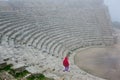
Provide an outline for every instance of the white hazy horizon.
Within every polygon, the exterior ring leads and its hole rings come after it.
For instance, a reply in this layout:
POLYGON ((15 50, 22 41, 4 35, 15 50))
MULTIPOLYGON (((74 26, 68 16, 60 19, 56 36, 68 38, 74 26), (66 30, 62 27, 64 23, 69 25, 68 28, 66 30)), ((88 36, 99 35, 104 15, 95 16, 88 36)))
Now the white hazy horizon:
POLYGON ((108 6, 111 17, 112 21, 119 21, 120 23, 120 0, 104 0, 106 5, 108 6))

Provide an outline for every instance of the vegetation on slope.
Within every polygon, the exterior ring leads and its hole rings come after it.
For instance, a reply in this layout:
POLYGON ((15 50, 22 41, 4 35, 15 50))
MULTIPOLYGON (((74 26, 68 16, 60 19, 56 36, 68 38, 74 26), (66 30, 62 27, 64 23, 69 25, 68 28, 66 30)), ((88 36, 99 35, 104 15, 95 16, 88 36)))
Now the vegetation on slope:
MULTIPOLYGON (((11 65, 6 65, 5 67, 1 67, 0 69, 0 73, 4 72, 4 71, 9 73, 11 75, 17 80, 21 80, 23 78, 27 75, 30 74, 29 72, 25 70, 21 72, 17 72, 11 68, 13 66, 11 65)), ((55 79, 51 79, 46 77, 42 74, 35 74, 33 75, 32 75, 26 78, 26 80, 53 80, 55 79)), ((0 75, 0 80, 2 80, 1 77, 0 75)))

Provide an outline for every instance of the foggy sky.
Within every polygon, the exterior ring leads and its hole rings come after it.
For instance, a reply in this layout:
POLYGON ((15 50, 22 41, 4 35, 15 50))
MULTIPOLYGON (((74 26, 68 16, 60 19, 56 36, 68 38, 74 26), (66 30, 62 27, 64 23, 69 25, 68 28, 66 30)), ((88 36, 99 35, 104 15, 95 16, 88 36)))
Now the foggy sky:
POLYGON ((120 0, 105 0, 105 4, 108 6, 111 17, 112 21, 119 21, 120 23, 120 0))

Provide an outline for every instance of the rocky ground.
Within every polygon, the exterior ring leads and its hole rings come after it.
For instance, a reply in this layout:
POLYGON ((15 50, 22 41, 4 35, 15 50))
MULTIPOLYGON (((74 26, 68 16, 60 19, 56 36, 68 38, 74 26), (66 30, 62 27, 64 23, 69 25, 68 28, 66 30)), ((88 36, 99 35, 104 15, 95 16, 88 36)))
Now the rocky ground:
MULTIPOLYGON (((13 64, 12 69, 16 70, 18 72, 25 70, 26 70, 31 74, 36 74, 40 73, 45 75, 47 77, 52 79, 53 77, 54 79, 55 80, 105 80, 91 75, 86 72, 85 72, 77 67, 78 66, 74 65, 74 57, 75 53, 72 55, 71 55, 69 59, 70 59, 70 72, 63 72, 64 67, 63 67, 62 63, 62 59, 58 58, 55 57, 44 52, 43 54, 42 52, 32 48, 28 47, 18 46, 20 47, 15 48, 8 46, 1 45, 0 48, 0 61, 1 67, 4 63, 9 64, 13 64)), ((24 80, 24 76, 23 78, 20 79, 23 80, 24 80)), ((9 74, 7 73, 2 73, 5 74, 9 74)), ((27 76, 26 74, 25 78, 27 76)), ((6 80, 7 80, 7 78, 5 78, 6 80)), ((10 80, 10 78, 8 79, 9 80, 10 80)))

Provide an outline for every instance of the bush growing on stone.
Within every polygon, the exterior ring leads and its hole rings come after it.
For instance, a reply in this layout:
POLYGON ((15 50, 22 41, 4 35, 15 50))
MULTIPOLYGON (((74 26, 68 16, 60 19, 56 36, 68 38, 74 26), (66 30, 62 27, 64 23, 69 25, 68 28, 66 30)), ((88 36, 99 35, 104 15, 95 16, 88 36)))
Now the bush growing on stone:
POLYGON ((13 65, 9 64, 11 65, 6 65, 5 67, 1 68, 0 67, 0 71, 10 71, 11 70, 11 66, 13 65))
POLYGON ((22 72, 16 73, 16 71, 15 70, 11 70, 9 73, 16 78, 21 78, 28 74, 29 74, 29 72, 25 70, 22 72))
POLYGON ((46 78, 43 74, 33 74, 35 75, 31 75, 31 76, 26 79, 28 80, 55 80, 53 79, 46 78))

